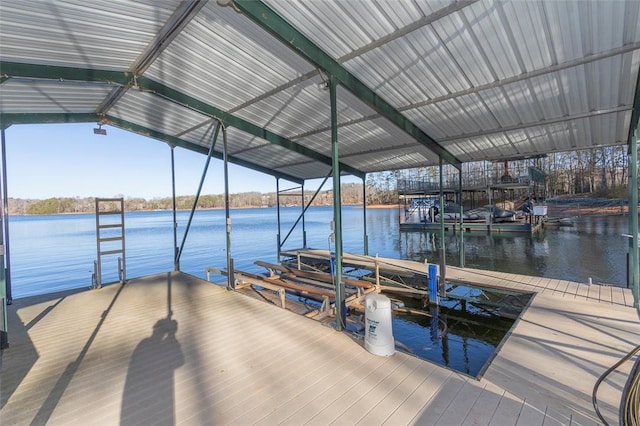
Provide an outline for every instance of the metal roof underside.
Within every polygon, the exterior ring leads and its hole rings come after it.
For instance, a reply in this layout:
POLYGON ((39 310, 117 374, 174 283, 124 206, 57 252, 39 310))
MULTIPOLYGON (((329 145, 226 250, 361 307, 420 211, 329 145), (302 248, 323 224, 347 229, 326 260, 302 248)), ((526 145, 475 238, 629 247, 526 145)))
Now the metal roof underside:
MULTIPOLYGON (((100 121, 206 154, 212 142, 214 118, 222 119, 227 128, 230 161, 297 182, 328 175, 331 167, 330 91, 321 89, 330 74, 338 80, 337 103, 341 172, 361 176, 370 172, 437 165, 441 157, 448 163, 523 158, 548 153, 627 143, 630 132, 637 126, 640 92, 637 87, 640 64, 640 1, 493 1, 371 0, 365 1, 237 0, 225 7, 214 1, 124 0, 61 0, 41 1, 3 0, 0 4, 0 107, 2 126, 25 123, 100 121)), ((216 144, 214 156, 221 158, 222 143, 216 144)))

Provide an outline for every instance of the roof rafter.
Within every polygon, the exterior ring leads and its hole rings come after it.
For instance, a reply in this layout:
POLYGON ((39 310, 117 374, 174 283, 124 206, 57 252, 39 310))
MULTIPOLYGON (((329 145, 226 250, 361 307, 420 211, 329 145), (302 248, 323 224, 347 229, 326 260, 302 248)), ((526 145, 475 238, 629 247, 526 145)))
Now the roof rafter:
MULTIPOLYGON (((164 97, 169 100, 203 113, 220 119, 228 125, 236 128, 307 157, 331 166, 332 162, 330 157, 294 142, 287 138, 226 112, 147 77, 141 76, 135 79, 135 84, 142 89, 164 97)), ((9 76, 58 80, 69 80, 116 83, 125 86, 132 86, 134 82, 134 74, 129 72, 94 69, 86 69, 67 67, 29 64, 10 62, 0 62, 0 74, 9 76)), ((340 163, 341 170, 361 178, 365 176, 363 172, 345 164, 340 163)))
MULTIPOLYGON (((205 3, 198 0, 190 0, 180 3, 172 15, 163 27, 129 69, 129 72, 139 75, 145 72, 163 51, 170 45, 173 40, 180 32, 197 14, 204 7, 205 3)), ((128 86, 121 86, 113 89, 98 108, 99 113, 106 114, 124 95, 129 88, 128 86)))
POLYGON ((254 0, 235 0, 234 4, 248 17, 293 50, 316 66, 338 79, 341 85, 408 134, 431 150, 444 160, 458 168, 461 162, 397 110, 332 58, 280 16, 262 2, 254 0))
POLYGON ((610 114, 628 111, 632 108, 628 106, 619 106, 600 110, 586 112, 567 116, 563 116, 550 119, 546 119, 533 122, 514 125, 472 133, 459 135, 447 138, 440 139, 441 144, 458 140, 468 139, 496 134, 518 130, 541 126, 545 126, 560 123, 610 114))
MULTIPOLYGON (((380 47, 447 16, 460 10, 480 0, 460 0, 399 29, 375 41, 360 47, 354 51, 335 59, 339 63, 343 63, 380 47)), ((308 80, 318 75, 317 70, 313 70, 272 89, 229 110, 232 113, 247 107, 295 85, 308 80)))
MULTIPOLYGON (((520 81, 527 80, 544 75, 602 60, 607 58, 632 52, 636 50, 640 49, 640 42, 636 42, 622 47, 592 55, 543 68, 511 77, 501 80, 497 80, 486 84, 451 93, 435 98, 397 108, 402 112, 407 111, 449 100, 455 99, 466 95, 479 93, 485 90, 502 87, 506 85, 520 81)), ((339 123, 338 126, 340 128, 371 120, 383 116, 379 113, 365 116, 345 122, 339 123)), ((329 126, 324 127, 291 136, 290 139, 294 140, 331 130, 329 126)), ((640 106, 640 100, 636 103, 640 106)))
POLYGON ((625 54, 640 49, 640 42, 636 42, 622 47, 572 60, 517 75, 470 88, 420 102, 404 106, 399 108, 400 111, 404 111, 417 108, 474 93, 478 93, 482 91, 494 88, 501 87, 520 81, 526 80, 567 69, 594 62, 611 57, 625 54))

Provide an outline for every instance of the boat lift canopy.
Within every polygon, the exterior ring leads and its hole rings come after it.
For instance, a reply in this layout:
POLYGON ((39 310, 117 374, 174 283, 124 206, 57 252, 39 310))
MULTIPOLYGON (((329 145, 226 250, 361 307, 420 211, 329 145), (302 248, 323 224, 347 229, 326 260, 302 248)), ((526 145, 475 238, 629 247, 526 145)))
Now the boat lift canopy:
MULTIPOLYGON (((640 111, 640 4, 637 0, 574 2, 540 1, 414 1, 380 0, 365 2, 338 0, 307 2, 294 0, 136 1, 118 0, 25 2, 21 0, 3 0, 0 4, 0 129, 4 129, 19 124, 93 122, 121 128, 207 155, 213 141, 203 137, 213 119, 223 123, 227 138, 226 149, 215 145, 211 156, 300 184, 333 173, 338 188, 340 173, 364 177, 368 173, 450 163, 459 168, 462 162, 533 157, 542 154, 632 143, 640 111)), ((339 205, 334 218, 339 232, 339 205)))

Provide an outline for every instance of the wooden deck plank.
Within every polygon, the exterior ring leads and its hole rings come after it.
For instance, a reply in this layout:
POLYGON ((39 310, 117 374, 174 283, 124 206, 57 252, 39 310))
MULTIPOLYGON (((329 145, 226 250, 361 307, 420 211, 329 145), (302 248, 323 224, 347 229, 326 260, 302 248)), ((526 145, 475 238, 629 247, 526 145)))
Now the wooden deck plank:
POLYGON ((465 381, 464 385, 457 394, 451 401, 447 410, 437 419, 436 424, 441 425, 461 425, 465 420, 473 405, 485 388, 474 380, 469 379, 465 381), (457 407, 456 409, 452 409, 452 407, 457 407))
POLYGON ((569 281, 565 291, 566 295, 566 296, 570 296, 571 298, 575 298, 577 293, 579 284, 575 282, 569 281))
POLYGON ((529 386, 539 390, 538 396, 534 394, 526 398, 528 402, 539 403, 542 396, 550 392, 555 396, 549 405, 568 408, 586 413, 593 411, 590 402, 590 396, 593 384, 599 375, 623 355, 615 346, 622 345, 633 345, 633 330, 638 330, 638 322, 631 311, 627 311, 625 320, 612 318, 611 305, 589 302, 568 304, 559 298, 538 294, 533 304, 523 316, 510 339, 511 343, 503 348, 488 369, 489 375, 496 383, 518 395, 528 395, 529 386), (530 363, 532 353, 536 354, 535 363, 530 363))
POLYGON ((324 388, 331 384, 335 379, 332 373, 337 365, 347 367, 357 362, 363 355, 358 351, 334 351, 330 353, 318 353, 318 357, 311 357, 305 354, 306 361, 298 367, 307 373, 300 375, 298 368, 294 370, 288 365, 284 365, 290 370, 290 374, 280 374, 275 371, 269 371, 271 378, 267 377, 266 380, 271 380, 270 385, 275 387, 278 391, 263 395, 250 395, 238 402, 234 419, 229 416, 228 422, 232 424, 254 424, 264 418, 265 413, 277 411, 277 407, 289 405, 290 401, 303 392, 312 393, 319 388, 324 388))
POLYGON ((545 283, 538 288, 538 291, 548 294, 556 294, 556 290, 560 282, 560 280, 554 279, 548 279, 545 283))
MULTIPOLYGON (((554 293, 558 293, 561 297, 565 297, 567 294, 567 290, 570 284, 570 282, 565 280, 559 280, 558 286, 556 288, 556 292, 554 293)), ((573 297, 573 295, 570 296, 573 297)))
POLYGON ((555 295, 562 297, 564 296, 568 283, 567 281, 556 279, 558 280, 552 280, 555 281, 555 285, 553 293, 555 295))
POLYGON ((482 391, 478 397, 473 403, 463 422, 461 424, 462 426, 489 425, 491 420, 498 405, 503 396, 505 391, 501 388, 490 382, 485 382, 482 391))
POLYGON ((553 281, 554 280, 548 278, 538 277, 532 276, 527 282, 528 284, 537 288, 549 286, 551 281, 553 281))
POLYGON ((303 415, 307 415, 309 418, 322 409, 326 403, 326 398, 335 398, 347 389, 351 388, 361 377, 365 376, 382 365, 387 360, 383 357, 368 357, 360 360, 355 363, 355 367, 351 368, 347 373, 338 378, 333 377, 333 368, 329 372, 333 378, 329 383, 324 383, 324 386, 317 386, 313 391, 301 392, 290 400, 288 404, 281 404, 270 411, 265 413, 264 417, 257 421, 255 425, 269 425, 279 422, 282 424, 298 424, 304 420, 303 415))
POLYGON ((503 425, 510 424, 514 424, 518 418, 523 407, 524 401, 508 392, 505 393, 500 400, 492 417, 489 424, 503 425))
MULTIPOLYGON (((538 292, 478 383, 438 366, 402 353, 389 357, 377 357, 365 351, 361 343, 309 319, 235 292, 230 292, 186 274, 173 273, 135 279, 125 286, 108 286, 96 291, 80 291, 17 300, 9 307, 11 347, 2 353, 2 384, 0 416, 4 424, 102 424, 168 422, 188 424, 314 424, 335 423, 388 424, 469 424, 537 423, 544 412, 544 424, 597 424, 590 402, 590 393, 595 379, 636 343, 640 328, 636 310, 615 303, 619 296, 632 303, 631 292, 605 287, 604 302, 570 297, 571 291, 590 286, 561 281, 551 294, 538 292), (156 328, 162 332, 163 344, 153 338, 156 328), (611 299, 606 302, 606 290, 611 290, 611 299)), ((599 398, 608 420, 614 416, 617 405, 615 392, 625 381, 621 373, 599 398)), ((480 280, 494 287, 506 279, 508 287, 532 278, 488 272, 480 280)))
POLYGON ((613 290, 612 286, 606 285, 601 285, 600 294, 600 300, 607 303, 613 303, 613 290))
MULTIPOLYGON (((385 384, 393 382, 397 372, 401 371, 409 361, 409 357, 399 357, 400 363, 394 363, 393 368, 382 371, 380 370, 374 374, 367 377, 367 380, 363 380, 356 384, 357 391, 343 394, 341 398, 335 400, 330 404, 323 408, 323 410, 307 421, 305 425, 325 425, 338 420, 342 415, 350 415, 346 412, 361 399, 361 395, 369 393, 379 386, 384 388, 385 384)), ((356 412, 352 414, 359 418, 361 413, 356 412)))
POLYGON ((413 374, 405 378, 401 385, 391 393, 388 394, 384 399, 369 410, 367 414, 360 419, 357 424, 364 425, 368 425, 377 423, 380 424, 386 421, 392 414, 398 410, 411 395, 436 369, 434 368, 425 368, 425 364, 419 364, 413 374))
POLYGON ((589 285, 588 286, 588 291, 586 297, 587 300, 598 301, 600 301, 600 286, 596 284, 591 284, 589 285))
POLYGON ((452 402, 463 388, 467 379, 455 374, 454 373, 439 390, 437 394, 430 400, 428 405, 426 406, 427 410, 423 410, 412 422, 421 425, 434 425, 438 424, 439 420, 450 408, 452 402))
POLYGON ((525 402, 524 403, 521 410, 516 420, 516 426, 538 426, 543 424, 545 417, 545 412, 525 402))
POLYGON ((632 307, 632 304, 628 305, 625 296, 625 292, 623 288, 614 287, 613 289, 612 287, 612 299, 613 303, 622 306, 627 306, 632 307))
POLYGON ((421 363, 417 358, 409 357, 408 362, 385 379, 380 385, 366 392, 360 393, 359 398, 345 411, 338 417, 334 421, 334 423, 341 424, 357 424, 355 423, 370 424, 373 422, 381 423, 380 419, 385 418, 394 410, 398 408, 397 395, 403 395, 407 392, 402 391, 401 385, 409 383, 406 380, 416 373, 421 363), (387 404, 380 405, 386 398, 387 404), (371 411, 375 409, 376 413, 371 414, 371 411), (388 404, 391 400, 391 408, 388 404))
POLYGON ((350 394, 358 394, 361 386, 378 376, 385 370, 385 366, 393 361, 383 357, 377 357, 376 362, 363 369, 357 369, 331 385, 318 390, 307 404, 303 405, 297 405, 292 413, 287 413, 282 423, 283 424, 295 425, 306 424, 311 421, 317 421, 319 417, 327 415, 324 411, 330 406, 350 394))
POLYGON ((428 411, 428 407, 432 400, 441 390, 454 374, 453 372, 439 368, 426 378, 404 402, 401 407, 394 411, 382 424, 391 426, 396 425, 402 425, 415 423, 420 424, 417 420, 423 414, 428 411))
POLYGON ((581 300, 586 300, 590 289, 590 284, 578 283, 577 282, 578 286, 576 293, 576 299, 581 300))

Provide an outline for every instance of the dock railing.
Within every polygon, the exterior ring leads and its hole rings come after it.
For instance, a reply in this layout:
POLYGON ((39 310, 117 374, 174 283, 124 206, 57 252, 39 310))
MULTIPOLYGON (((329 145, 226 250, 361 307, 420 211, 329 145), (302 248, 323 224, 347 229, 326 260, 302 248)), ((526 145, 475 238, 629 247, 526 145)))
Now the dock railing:
MULTIPOLYGON (((533 167, 514 169, 507 175, 501 174, 501 172, 496 170, 467 170, 463 171, 462 182, 460 182, 457 171, 453 172, 447 168, 444 172, 442 190, 446 192, 454 192, 459 190, 460 183, 462 183, 463 190, 470 191, 475 191, 486 190, 491 188, 518 187, 527 187, 540 180, 544 181, 544 173, 533 167)), ((403 195, 437 193, 440 189, 440 183, 437 175, 419 177, 398 179, 396 183, 398 194, 403 195)))

